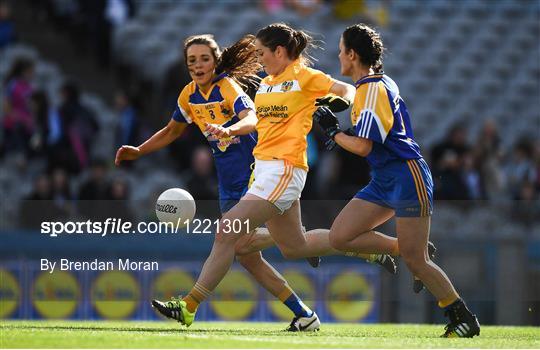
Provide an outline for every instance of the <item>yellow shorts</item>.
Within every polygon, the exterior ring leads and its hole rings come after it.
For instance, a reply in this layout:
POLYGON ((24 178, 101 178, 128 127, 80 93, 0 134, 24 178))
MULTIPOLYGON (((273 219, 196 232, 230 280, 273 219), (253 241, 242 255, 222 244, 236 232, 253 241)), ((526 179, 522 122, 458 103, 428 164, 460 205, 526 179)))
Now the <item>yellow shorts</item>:
POLYGON ((254 180, 247 192, 269 201, 277 207, 282 213, 291 207, 294 202, 299 199, 305 184, 307 175, 307 171, 301 168, 295 167, 288 161, 280 160, 261 160, 255 159, 254 180))

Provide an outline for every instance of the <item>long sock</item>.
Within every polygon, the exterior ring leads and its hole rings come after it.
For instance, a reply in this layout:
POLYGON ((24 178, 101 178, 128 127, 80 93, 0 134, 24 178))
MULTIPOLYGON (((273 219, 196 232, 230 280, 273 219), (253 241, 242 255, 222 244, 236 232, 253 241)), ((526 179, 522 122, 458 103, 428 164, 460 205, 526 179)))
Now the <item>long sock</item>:
POLYGON ((395 256, 399 256, 400 254, 399 249, 398 240, 396 240, 393 247, 392 251, 390 255, 395 256))
POLYGON ((452 295, 438 301, 438 306, 441 308, 446 308, 451 306, 455 303, 461 301, 460 297, 456 294, 452 294, 452 295))
POLYGON ((381 254, 368 254, 353 252, 346 252, 344 255, 348 257, 355 257, 366 260, 369 262, 372 262, 376 260, 381 254))
POLYGON ((182 300, 186 302, 186 307, 188 311, 192 313, 196 311, 200 303, 210 296, 210 291, 206 288, 200 284, 196 283, 192 289, 182 300))
POLYGON ((289 286, 285 286, 282 292, 278 296, 281 301, 294 313, 296 317, 310 317, 314 312, 306 305, 300 299, 289 286))

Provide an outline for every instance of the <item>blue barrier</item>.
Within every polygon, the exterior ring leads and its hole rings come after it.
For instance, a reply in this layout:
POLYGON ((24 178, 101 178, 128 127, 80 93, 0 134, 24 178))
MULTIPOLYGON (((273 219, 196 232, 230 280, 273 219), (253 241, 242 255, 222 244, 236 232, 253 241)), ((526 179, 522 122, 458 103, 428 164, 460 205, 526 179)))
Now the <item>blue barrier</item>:
MULTIPOLYGON (((0 296, 2 304, 0 318, 27 319, 116 319, 155 320, 160 318, 150 306, 150 299, 155 298, 165 300, 188 292, 196 278, 201 266, 200 262, 175 262, 159 263, 159 271, 56 271, 52 273, 40 270, 39 261, 12 261, 2 263, 0 270, 1 279, 0 296)), ((375 322, 379 321, 380 301, 380 284, 378 268, 360 263, 339 264, 331 263, 317 269, 310 268, 306 263, 276 263, 276 268, 281 271, 292 287, 308 305, 316 310, 323 322, 375 322)), ((235 266, 225 278, 209 300, 201 305, 197 316, 198 320, 271 321, 289 320, 293 317, 289 310, 254 281, 246 271, 235 266)))

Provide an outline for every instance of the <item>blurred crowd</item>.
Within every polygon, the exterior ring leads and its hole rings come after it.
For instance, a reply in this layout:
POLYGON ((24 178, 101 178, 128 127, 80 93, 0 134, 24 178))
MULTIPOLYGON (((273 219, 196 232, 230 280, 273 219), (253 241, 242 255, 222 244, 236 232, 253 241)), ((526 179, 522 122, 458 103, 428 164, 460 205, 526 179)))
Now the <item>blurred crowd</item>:
MULTIPOLYGON (((132 191, 127 181, 118 175, 113 168, 114 153, 106 159, 96 159, 93 151, 99 134, 103 129, 93 111, 82 101, 80 87, 73 81, 66 81, 56 93, 58 103, 53 103, 49 92, 36 88, 33 82, 36 63, 25 57, 14 61, 2 83, 2 99, 0 145, 0 164, 7 157, 17 158, 20 169, 37 160, 44 162, 43 172, 36 173, 31 191, 20 206, 25 225, 34 226, 40 222, 39 216, 29 214, 35 211, 33 200, 50 200, 54 205, 46 205, 40 211, 44 216, 67 217, 75 211, 86 217, 98 217, 107 213, 107 206, 97 206, 87 202, 94 200, 117 201, 118 217, 131 218, 135 215, 128 200, 132 191)), ((493 121, 487 120, 478 135, 469 135, 466 123, 459 121, 449 131, 444 139, 423 152, 431 167, 435 184, 435 200, 514 201, 513 212, 515 219, 527 224, 538 220, 540 192, 540 143, 538 139, 519 138, 511 148, 504 148, 500 131, 493 121)), ((50 17, 59 27, 72 29, 65 31, 75 36, 74 45, 84 45, 95 53, 97 61, 108 65, 110 48, 98 45, 110 45, 111 26, 118 25, 134 14, 135 8, 132 1, 51 1, 32 1, 35 8, 50 17)), ((308 156, 310 172, 302 199, 350 199, 356 191, 369 182, 369 168, 365 160, 339 148, 329 152, 324 149, 325 138, 316 125, 308 138, 308 156)), ((175 171, 195 198, 203 200, 217 199, 217 181, 211 153, 202 134, 194 127, 189 127, 178 140, 168 147, 168 167, 175 171)), ((138 145, 148 137, 149 131, 144 128, 144 107, 141 99, 127 89, 119 89, 114 97, 115 121, 115 148, 125 144, 138 145)), ((162 115, 168 116, 174 106, 178 92, 191 80, 180 57, 166 73, 161 96, 162 115)), ((260 4, 262 11, 277 12, 293 9, 306 16, 317 9, 323 1, 279 0, 261 0, 260 4)), ((18 37, 10 18, 10 10, 4 1, 0 1, 0 49, 9 45, 18 37)), ((350 15, 351 0, 333 1, 336 17, 350 15)), ((355 11, 365 11, 356 1, 355 11)), ((377 21, 385 21, 383 9, 377 21)), ((136 168, 136 164, 127 163, 126 167, 136 168)))
MULTIPOLYGON (((45 160, 44 172, 36 175, 32 192, 27 195, 28 200, 44 199, 53 201, 54 206, 46 208, 44 212, 59 217, 70 214, 75 200, 128 200, 130 189, 127 183, 111 171, 114 153, 107 160, 92 159, 92 149, 101 127, 91 109, 82 103, 78 86, 70 81, 65 82, 58 93, 60 100, 58 106, 52 105, 46 91, 33 89, 34 62, 24 58, 15 61, 3 84, 2 136, 0 146, 0 157, 19 155, 21 166, 36 159, 45 160)), ((487 120, 477 136, 471 139, 464 122, 457 122, 448 132, 446 138, 423 153, 430 163, 434 179, 436 200, 486 200, 490 201, 515 200, 515 218, 528 224, 536 219, 537 208, 532 203, 540 198, 540 141, 521 137, 509 150, 502 147, 500 132, 493 121, 487 120)), ((310 173, 303 195, 303 199, 347 199, 369 181, 369 168, 365 160, 339 148, 329 152, 324 149, 325 138, 316 125, 308 140, 308 154, 310 173)), ((211 154, 204 138, 197 128, 191 126, 169 149, 169 163, 196 199, 217 199, 217 184, 211 154)), ((138 108, 126 92, 120 91, 115 96, 116 126, 115 148, 125 144, 137 145, 145 138, 141 135, 138 108)), ((85 214, 96 216, 90 204, 89 208, 78 208, 85 214)), ((121 214, 126 217, 133 217, 127 207, 121 214)), ((29 224, 40 222, 29 220, 29 224)))

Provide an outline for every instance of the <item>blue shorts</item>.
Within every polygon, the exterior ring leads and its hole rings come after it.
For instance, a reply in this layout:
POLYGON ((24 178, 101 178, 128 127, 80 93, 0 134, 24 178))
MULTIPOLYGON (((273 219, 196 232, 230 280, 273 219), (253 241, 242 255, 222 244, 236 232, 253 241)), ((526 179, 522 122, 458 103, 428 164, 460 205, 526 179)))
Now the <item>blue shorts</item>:
POLYGON ((378 169, 373 169, 371 173, 372 178, 368 185, 358 192, 354 197, 361 199, 395 210, 395 217, 412 217, 431 216, 433 208, 433 183, 430 170, 424 159, 420 159, 402 160, 390 162, 383 167, 378 169))
POLYGON ((243 191, 232 191, 226 192, 224 191, 220 192, 219 201, 220 208, 221 214, 223 214, 227 212, 235 206, 246 193, 248 189, 247 185, 243 191))
POLYGON ((221 214, 223 214, 227 212, 238 203, 240 199, 239 198, 237 199, 223 199, 225 200, 220 199, 219 202, 221 214))

